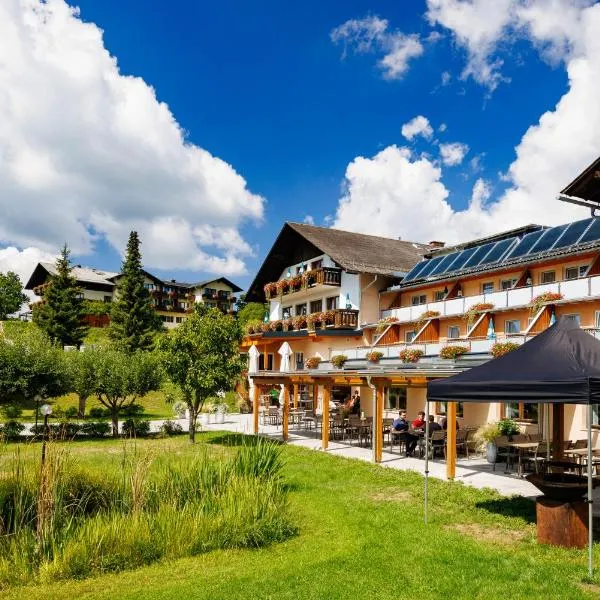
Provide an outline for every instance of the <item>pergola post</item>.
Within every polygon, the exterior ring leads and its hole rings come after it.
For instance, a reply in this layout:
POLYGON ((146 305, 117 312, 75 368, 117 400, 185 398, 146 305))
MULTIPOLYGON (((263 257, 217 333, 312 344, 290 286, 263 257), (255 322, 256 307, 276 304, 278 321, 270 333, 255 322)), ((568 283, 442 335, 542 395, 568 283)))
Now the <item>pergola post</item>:
POLYGON ((323 386, 322 418, 322 449, 327 451, 329 439, 329 407, 331 391, 331 386, 327 384, 323 386))
POLYGON ((299 385, 294 383, 293 388, 293 403, 294 409, 298 409, 299 391, 299 385))
POLYGON ((282 437, 283 441, 288 441, 289 423, 289 415, 290 393, 290 386, 284 383, 283 390, 284 394, 283 395, 282 425, 282 437))
POLYGON ((316 384, 313 384, 313 405, 312 409, 315 414, 318 406, 318 384, 314 383, 316 384))
POLYGON ((375 462, 379 464, 382 460, 383 436, 383 417, 384 395, 384 386, 378 385, 375 391, 376 395, 375 412, 373 423, 373 441, 375 445, 375 462))
POLYGON ((456 402, 447 402, 447 427, 446 431, 447 437, 446 460, 446 478, 451 480, 455 478, 456 470, 456 402))
POLYGON ((253 406, 253 432, 256 436, 259 431, 259 409, 261 386, 256 384, 255 383, 253 390, 253 400, 252 398, 253 406))

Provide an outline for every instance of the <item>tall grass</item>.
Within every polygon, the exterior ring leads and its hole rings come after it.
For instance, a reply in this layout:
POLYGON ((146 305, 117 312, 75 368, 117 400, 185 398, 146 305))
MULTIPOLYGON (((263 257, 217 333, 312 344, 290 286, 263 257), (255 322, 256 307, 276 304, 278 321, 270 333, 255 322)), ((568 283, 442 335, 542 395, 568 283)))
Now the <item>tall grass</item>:
POLYGON ((217 458, 202 446, 193 459, 176 456, 156 456, 146 453, 132 453, 126 446, 119 467, 110 472, 98 472, 78 466, 61 445, 49 444, 45 468, 40 469, 39 458, 32 450, 18 449, 0 464, 0 586, 22 583, 36 579, 44 581, 86 577, 100 573, 123 570, 145 565, 160 559, 193 555, 220 548, 258 547, 282 540, 293 534, 295 529, 290 520, 286 494, 281 474, 280 447, 263 440, 256 444, 244 444, 231 455, 217 458))

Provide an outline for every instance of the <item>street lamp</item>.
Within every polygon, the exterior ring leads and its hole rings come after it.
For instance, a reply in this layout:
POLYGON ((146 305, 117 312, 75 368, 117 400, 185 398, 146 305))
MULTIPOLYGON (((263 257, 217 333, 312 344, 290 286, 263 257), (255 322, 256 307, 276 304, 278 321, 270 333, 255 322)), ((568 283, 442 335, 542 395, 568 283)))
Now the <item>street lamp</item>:
POLYGON ((52 412, 52 407, 47 404, 43 404, 40 410, 44 417, 44 435, 42 447, 42 454, 41 458, 42 468, 43 468, 45 462, 46 446, 46 442, 48 435, 48 419, 52 412))

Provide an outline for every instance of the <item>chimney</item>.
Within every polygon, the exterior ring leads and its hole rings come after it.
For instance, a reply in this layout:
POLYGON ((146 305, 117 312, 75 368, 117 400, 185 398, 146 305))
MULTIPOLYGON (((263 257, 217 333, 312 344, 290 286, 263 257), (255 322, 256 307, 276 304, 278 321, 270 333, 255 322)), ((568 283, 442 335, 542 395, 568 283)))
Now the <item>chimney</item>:
POLYGON ((444 248, 445 246, 445 242, 441 241, 430 241, 429 243, 429 247, 432 248, 444 248))

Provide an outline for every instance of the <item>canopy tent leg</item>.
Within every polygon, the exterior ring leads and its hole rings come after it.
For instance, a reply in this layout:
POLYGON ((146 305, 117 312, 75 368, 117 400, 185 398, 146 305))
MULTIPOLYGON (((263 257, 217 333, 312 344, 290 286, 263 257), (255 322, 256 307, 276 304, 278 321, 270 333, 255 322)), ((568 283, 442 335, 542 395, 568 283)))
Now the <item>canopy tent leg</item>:
POLYGON ((428 524, 428 488, 429 466, 429 402, 427 399, 426 403, 425 436, 425 476, 424 503, 424 520, 425 524, 428 524))
POLYGON ((587 470, 588 484, 587 498, 588 506, 588 543, 589 547, 588 554, 588 572, 590 579, 593 577, 593 492, 592 469, 593 465, 592 442, 592 429, 593 409, 591 404, 588 404, 587 426, 588 444, 588 449, 587 454, 588 466, 587 470))
POLYGON ((546 404, 544 404, 545 422, 546 423, 545 430, 545 434, 544 436, 546 440, 546 458, 549 462, 551 457, 550 438, 550 407, 546 404))
POLYGON ((447 479, 452 480, 455 478, 456 468, 456 410, 457 403, 452 401, 453 402, 447 402, 447 427, 446 431, 447 439, 446 464, 446 473, 447 479))

